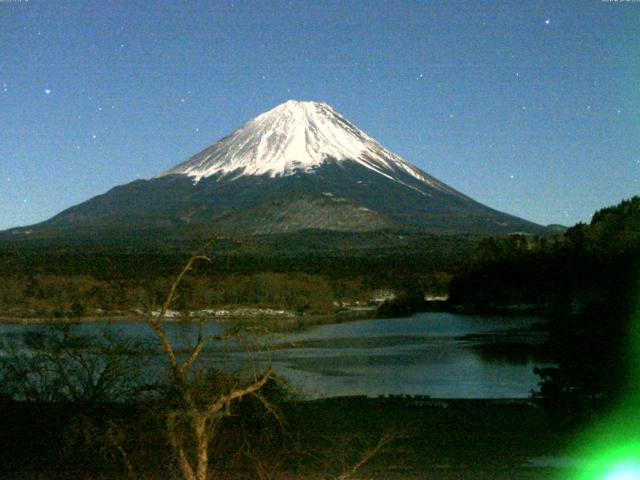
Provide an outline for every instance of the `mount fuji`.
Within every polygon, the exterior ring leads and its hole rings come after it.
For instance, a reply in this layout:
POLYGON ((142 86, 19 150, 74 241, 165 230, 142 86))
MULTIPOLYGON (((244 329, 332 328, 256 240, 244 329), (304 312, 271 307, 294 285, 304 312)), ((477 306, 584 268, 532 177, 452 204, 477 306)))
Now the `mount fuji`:
POLYGON ((201 230, 224 234, 243 235, 275 234, 311 230, 357 232, 396 230, 449 234, 489 234, 519 232, 541 233, 545 228, 531 222, 494 210, 453 189, 385 148, 325 103, 290 100, 255 118, 216 143, 171 169, 149 180, 138 180, 118 187, 62 212, 43 223, 11 230, 12 235, 26 234, 36 236, 54 233, 115 231, 201 230))

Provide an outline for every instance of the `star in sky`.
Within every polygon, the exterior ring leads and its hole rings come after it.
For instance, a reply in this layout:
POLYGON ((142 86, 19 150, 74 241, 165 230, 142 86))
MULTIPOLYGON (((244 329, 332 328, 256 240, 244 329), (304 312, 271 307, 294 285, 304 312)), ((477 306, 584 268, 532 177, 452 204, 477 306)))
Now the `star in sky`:
POLYGON ((546 20, 545 18, 545 25, 550 25, 551 21, 551 20, 547 18, 546 20))
POLYGON ((51 90, 47 88, 47 89, 44 90, 44 91, 46 95, 50 95, 51 94, 51 90))

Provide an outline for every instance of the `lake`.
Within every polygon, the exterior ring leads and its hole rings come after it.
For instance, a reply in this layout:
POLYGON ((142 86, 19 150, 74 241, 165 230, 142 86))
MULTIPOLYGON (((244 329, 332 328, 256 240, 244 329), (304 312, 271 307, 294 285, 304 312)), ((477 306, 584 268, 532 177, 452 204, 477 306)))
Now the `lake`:
MULTIPOLYGON (((392 394, 427 395, 436 398, 525 398, 537 387, 538 378, 532 370, 549 364, 541 353, 545 336, 534 327, 542 321, 538 318, 463 315, 444 313, 421 313, 408 318, 365 320, 313 327, 297 333, 246 335, 238 341, 215 342, 202 353, 201 364, 232 371, 247 363, 247 350, 253 351, 249 356, 260 368, 271 362, 276 373, 285 378, 307 398, 353 395, 375 396, 392 394)), ((92 323, 78 326, 83 332, 92 333, 104 328, 115 329, 122 335, 155 340, 145 323, 120 322, 109 324, 92 323)), ((181 322, 166 323, 170 336, 176 345, 186 346, 196 334, 197 325, 181 322)), ((33 326, 0 325, 0 335, 10 336, 33 326)), ((222 327, 215 323, 207 323, 206 334, 221 333, 222 327)))

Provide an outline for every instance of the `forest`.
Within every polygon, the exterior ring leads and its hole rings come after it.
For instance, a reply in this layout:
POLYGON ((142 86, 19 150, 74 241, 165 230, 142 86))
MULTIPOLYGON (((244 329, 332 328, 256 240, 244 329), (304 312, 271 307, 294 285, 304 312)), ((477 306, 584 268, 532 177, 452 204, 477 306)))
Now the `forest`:
POLYGON ((93 244, 82 248, 67 243, 42 245, 28 242, 0 242, 0 317, 50 318, 122 315, 157 302, 166 294, 172 278, 194 251, 204 251, 212 261, 198 265, 181 287, 181 295, 174 307, 179 310, 195 310, 238 306, 282 308, 297 312, 332 313, 346 304, 367 304, 379 290, 391 290, 399 293, 420 291, 439 296, 445 295, 452 272, 457 270, 471 254, 479 239, 475 237, 403 237, 400 241, 406 246, 388 245, 383 248, 385 233, 381 239, 358 235, 320 233, 303 241, 304 233, 281 238, 222 239, 203 249, 205 241, 192 250, 142 248, 134 252, 119 250, 105 253, 102 246, 93 244), (360 242, 361 248, 347 248, 351 240, 360 242), (319 250, 315 244, 326 240, 325 251, 319 250))

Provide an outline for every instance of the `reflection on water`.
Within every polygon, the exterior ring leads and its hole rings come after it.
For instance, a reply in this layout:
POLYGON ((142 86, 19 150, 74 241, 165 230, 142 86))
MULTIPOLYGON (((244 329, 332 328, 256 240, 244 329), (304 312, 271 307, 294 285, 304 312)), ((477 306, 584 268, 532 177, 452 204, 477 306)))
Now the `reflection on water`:
MULTIPOLYGON (((201 364, 234 371, 246 363, 247 349, 253 350, 257 344, 262 345, 261 352, 251 354, 252 360, 262 365, 271 362, 276 372, 309 397, 320 397, 348 395, 418 394, 444 398, 485 398, 526 397, 537 385, 538 378, 533 372, 533 367, 546 365, 543 358, 538 355, 543 337, 532 328, 540 319, 460 315, 441 313, 422 313, 409 318, 370 320, 315 327, 298 333, 244 336, 241 341, 215 342, 202 353, 201 364), (524 349, 527 355, 518 355, 524 349), (501 354, 492 355, 493 350, 501 354)), ((167 323, 167 329, 174 344, 184 347, 194 340, 196 328, 194 324, 167 323)), ((145 323, 118 323, 107 326, 126 335, 154 340, 153 334, 145 323)), ((14 325, 0 326, 0 333, 10 336, 29 327, 14 325)), ((205 335, 221 334, 222 329, 218 324, 208 323, 205 335)), ((87 333, 95 332, 104 325, 86 324, 79 327, 87 333)))

